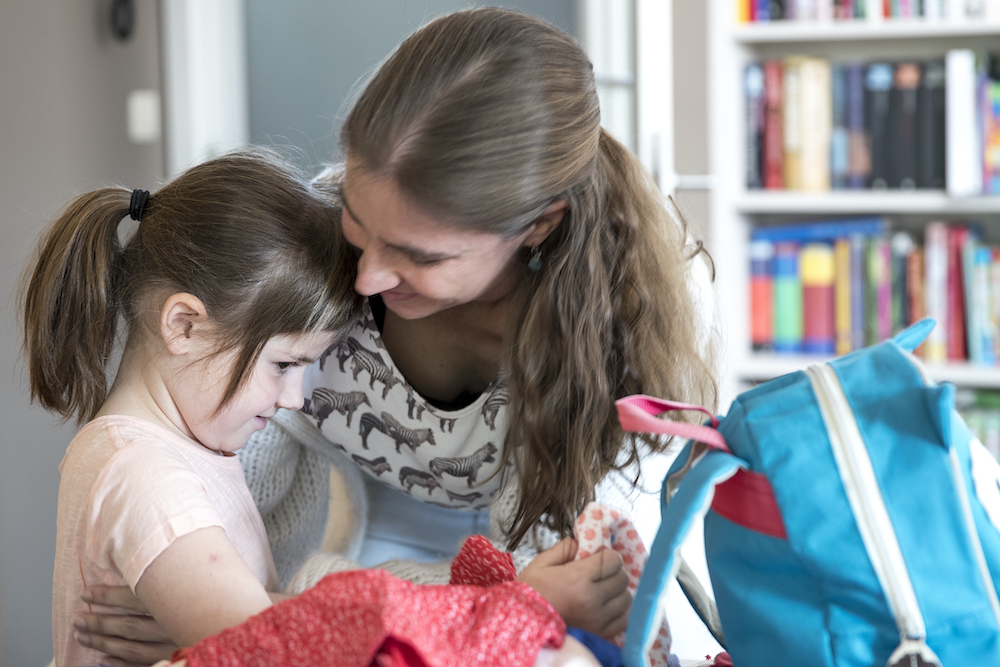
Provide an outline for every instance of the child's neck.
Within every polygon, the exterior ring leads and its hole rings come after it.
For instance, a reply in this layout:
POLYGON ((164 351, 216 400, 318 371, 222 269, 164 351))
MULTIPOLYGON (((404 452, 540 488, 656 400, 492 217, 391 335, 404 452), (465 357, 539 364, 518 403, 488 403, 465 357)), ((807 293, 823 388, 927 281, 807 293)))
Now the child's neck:
POLYGON ((181 437, 194 443, 201 445, 191 434, 172 397, 164 378, 169 369, 163 358, 156 355, 142 355, 126 350, 108 397, 98 412, 97 417, 118 415, 139 418, 161 426, 181 437))

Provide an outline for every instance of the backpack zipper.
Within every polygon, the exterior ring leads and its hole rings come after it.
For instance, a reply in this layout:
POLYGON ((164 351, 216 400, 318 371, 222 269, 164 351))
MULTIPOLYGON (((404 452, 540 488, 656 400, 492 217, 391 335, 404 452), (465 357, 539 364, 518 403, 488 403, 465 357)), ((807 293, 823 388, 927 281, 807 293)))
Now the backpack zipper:
POLYGON ((815 364, 806 369, 819 405, 839 471, 867 553, 884 592, 900 633, 902 643, 889 660, 890 665, 900 662, 903 656, 919 656, 934 665, 941 663, 925 643, 926 629, 900 546, 879 488, 871 460, 854 416, 835 371, 827 364, 815 364))

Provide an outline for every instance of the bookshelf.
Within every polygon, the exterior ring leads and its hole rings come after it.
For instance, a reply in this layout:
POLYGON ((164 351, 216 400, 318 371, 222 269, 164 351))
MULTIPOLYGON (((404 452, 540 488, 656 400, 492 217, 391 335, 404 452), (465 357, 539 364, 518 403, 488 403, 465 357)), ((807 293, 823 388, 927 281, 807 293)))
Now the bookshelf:
MULTIPOLYGON (((949 49, 962 48, 999 51, 1000 19, 898 19, 839 21, 777 21, 770 23, 737 23, 735 0, 709 0, 709 144, 714 183, 711 195, 710 248, 716 267, 716 284, 724 341, 722 407, 749 385, 797 370, 822 358, 813 356, 753 352, 750 345, 749 266, 749 233, 755 226, 854 216, 885 215, 894 227, 917 232, 933 220, 976 220, 983 229, 984 241, 1000 243, 1000 196, 949 197, 943 190, 836 190, 824 192, 749 190, 746 185, 744 70, 747 63, 792 55, 818 56, 834 61, 942 58, 949 49)), ((955 362, 930 366, 934 378, 964 387, 1000 389, 1000 368, 955 362)))

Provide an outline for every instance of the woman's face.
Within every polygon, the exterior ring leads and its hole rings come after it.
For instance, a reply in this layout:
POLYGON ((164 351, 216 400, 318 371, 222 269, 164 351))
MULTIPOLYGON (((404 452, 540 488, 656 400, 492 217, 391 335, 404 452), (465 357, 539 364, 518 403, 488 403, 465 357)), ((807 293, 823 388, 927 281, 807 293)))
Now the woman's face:
POLYGON ((362 296, 380 294, 389 310, 405 319, 419 319, 455 306, 477 301, 495 300, 509 293, 516 284, 518 271, 512 263, 515 254, 529 236, 529 231, 513 239, 494 234, 463 229, 426 213, 406 197, 391 179, 375 178, 349 160, 343 191, 345 206, 342 225, 346 239, 361 251, 355 288, 362 296))

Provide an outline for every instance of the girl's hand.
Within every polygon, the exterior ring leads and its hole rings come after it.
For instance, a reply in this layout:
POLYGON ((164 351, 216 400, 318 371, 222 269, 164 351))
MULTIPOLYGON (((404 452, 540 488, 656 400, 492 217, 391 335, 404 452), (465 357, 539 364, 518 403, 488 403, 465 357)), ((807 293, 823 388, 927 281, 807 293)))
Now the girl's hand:
POLYGON ((123 614, 92 613, 79 616, 74 623, 78 642, 82 645, 106 653, 111 658, 102 661, 106 664, 127 667, 145 666, 169 658, 178 647, 171 641, 162 627, 158 624, 128 587, 93 586, 85 591, 82 597, 86 602, 116 608, 124 612, 123 614))
POLYGON ((585 559, 574 560, 578 546, 575 540, 567 537, 550 549, 540 554, 526 567, 516 579, 530 585, 544 597, 561 615, 568 626, 576 627, 605 638, 610 638, 626 629, 632 598, 628 590, 628 577, 619 554, 613 550, 603 548, 585 559))

